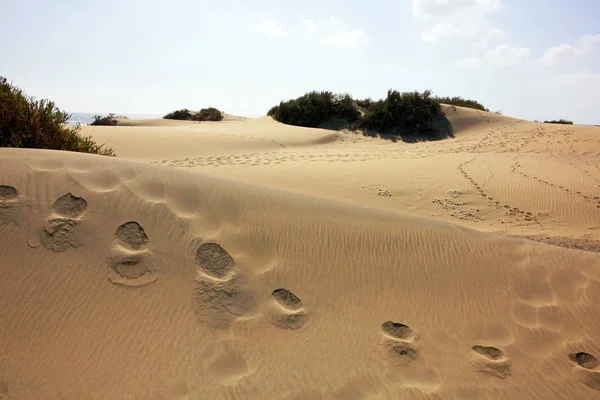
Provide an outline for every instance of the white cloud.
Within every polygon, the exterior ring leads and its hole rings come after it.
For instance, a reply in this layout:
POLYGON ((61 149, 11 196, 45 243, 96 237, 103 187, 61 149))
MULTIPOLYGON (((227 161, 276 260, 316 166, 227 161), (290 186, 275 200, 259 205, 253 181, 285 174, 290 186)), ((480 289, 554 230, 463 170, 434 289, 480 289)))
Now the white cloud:
POLYGON ((352 30, 329 36, 323 39, 322 43, 326 45, 331 45, 336 46, 342 48, 355 48, 369 43, 369 37, 365 31, 361 30, 352 30))
POLYGON ((487 49, 489 42, 497 40, 506 38, 505 32, 496 28, 492 28, 487 30, 480 35, 479 34, 479 39, 474 46, 479 49, 487 49))
POLYGON ((503 44, 498 46, 494 49, 486 52, 484 57, 486 62, 497 65, 506 66, 515 65, 520 63, 524 59, 531 55, 531 50, 528 48, 522 48, 512 47, 507 44, 503 44))
POLYGON ((481 58, 473 57, 462 60, 453 63, 454 66, 469 67, 473 67, 481 65, 483 61, 481 58))
POLYGON ((368 35, 365 31, 360 29, 344 30, 344 21, 332 16, 327 19, 313 21, 307 20, 302 23, 302 30, 309 35, 321 38, 321 44, 326 45, 334 46, 347 49, 356 48, 368 44, 370 39, 368 35))
POLYGON ((594 50, 594 46, 599 43, 600 43, 600 34, 590 35, 592 34, 588 34, 581 37, 580 41, 581 47, 585 50, 594 50))
POLYGON ((313 21, 304 21, 302 25, 302 27, 303 31, 311 35, 316 33, 317 31, 317 24, 313 21))
POLYGON ((576 44, 563 44, 549 48, 541 58, 542 62, 551 66, 563 67, 574 66, 584 61, 586 57, 594 53, 596 45, 600 42, 600 34, 594 35, 590 35, 588 34, 581 37, 576 44))
POLYGON ((259 25, 257 25, 256 29, 260 32, 267 34, 269 36, 277 36, 281 35, 283 31, 282 29, 278 24, 271 20, 262 20, 259 25))
POLYGON ((413 14, 420 17, 429 19, 430 18, 446 17, 456 15, 467 12, 475 12, 486 13, 500 10, 502 7, 500 0, 413 0, 413 14))
POLYGON ((318 32, 323 32, 323 31, 327 34, 331 34, 340 29, 343 24, 343 21, 337 18, 332 16, 325 20, 318 20, 314 21, 310 20, 303 21, 303 30, 307 33, 312 35, 318 32))
POLYGON ((505 34, 502 30, 493 27, 488 18, 488 14, 501 10, 502 5, 500 0, 412 0, 414 17, 433 22, 433 25, 422 34, 422 41, 435 42, 445 37, 456 36, 467 38, 477 38, 476 47, 485 49, 490 41, 505 38, 505 34))
POLYGON ((484 64, 500 66, 513 66, 518 64, 523 60, 531 55, 531 50, 528 48, 521 48, 513 47, 507 44, 497 45, 496 49, 491 49, 485 52, 483 57, 474 57, 452 63, 456 66, 467 67, 474 67, 484 64))
POLYGON ((434 42, 438 40, 438 39, 442 37, 460 34, 460 29, 456 27, 451 24, 445 23, 439 23, 424 32, 421 37, 423 41, 434 42))
POLYGON ((556 65, 563 64, 567 60, 575 56, 577 51, 575 47, 571 45, 566 44, 562 44, 551 48, 546 51, 542 58, 543 62, 548 65, 556 65))

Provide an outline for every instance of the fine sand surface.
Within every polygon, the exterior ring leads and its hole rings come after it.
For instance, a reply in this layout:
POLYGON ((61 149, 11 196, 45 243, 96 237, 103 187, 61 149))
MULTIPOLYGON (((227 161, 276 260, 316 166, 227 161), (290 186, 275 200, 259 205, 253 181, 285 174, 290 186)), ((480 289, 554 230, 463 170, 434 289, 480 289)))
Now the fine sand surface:
POLYGON ((0 149, 0 399, 598 399, 600 390, 600 128, 539 124, 467 109, 445 109, 455 128, 455 139, 411 144, 341 132, 285 126, 268 119, 229 118, 222 122, 129 121, 115 127, 85 127, 83 132, 116 149, 120 158, 40 150, 0 149))

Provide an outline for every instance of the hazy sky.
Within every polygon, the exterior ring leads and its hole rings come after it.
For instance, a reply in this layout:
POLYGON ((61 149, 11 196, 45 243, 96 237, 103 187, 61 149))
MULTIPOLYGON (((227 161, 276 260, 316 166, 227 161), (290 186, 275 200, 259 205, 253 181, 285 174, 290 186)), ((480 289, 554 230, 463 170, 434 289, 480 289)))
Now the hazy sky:
POLYGON ((529 119, 567 118, 579 123, 600 124, 600 0, 312 0, 294 1, 272 0, 175 0, 171 1, 143 0, 53 0, 0 0, 3 19, 0 28, 0 74, 38 98, 52 98, 60 107, 71 112, 163 113, 180 108, 197 109, 211 105, 233 114, 253 116, 264 115, 271 105, 314 89, 350 93, 357 97, 382 98, 390 87, 402 91, 431 89, 438 95, 456 95, 476 99, 494 111, 501 110, 506 115, 529 119))

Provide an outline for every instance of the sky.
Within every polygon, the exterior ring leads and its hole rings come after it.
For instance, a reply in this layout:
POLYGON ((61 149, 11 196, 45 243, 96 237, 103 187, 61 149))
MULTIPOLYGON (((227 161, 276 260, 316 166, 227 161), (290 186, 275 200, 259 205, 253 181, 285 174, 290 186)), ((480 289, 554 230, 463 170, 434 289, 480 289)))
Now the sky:
POLYGON ((267 0, 240 1, 74 0, 0 0, 0 8, 4 17, 0 29, 0 74, 37 98, 48 98, 68 112, 165 113, 182 108, 197 109, 212 106, 234 115, 261 116, 279 101, 297 97, 310 90, 324 90, 380 99, 391 89, 406 91, 430 89, 439 96, 459 96, 477 100, 493 111, 500 111, 505 115, 532 120, 567 118, 581 124, 600 124, 600 1, 596 0, 267 0))

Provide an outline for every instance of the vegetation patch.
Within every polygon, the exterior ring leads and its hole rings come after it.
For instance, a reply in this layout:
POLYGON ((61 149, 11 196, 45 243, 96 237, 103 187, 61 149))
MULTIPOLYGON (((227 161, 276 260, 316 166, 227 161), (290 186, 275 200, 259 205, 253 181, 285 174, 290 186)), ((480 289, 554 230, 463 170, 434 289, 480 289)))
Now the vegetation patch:
POLYGON ((67 125, 70 115, 56 107, 54 102, 45 99, 39 100, 25 94, 22 90, 10 83, 5 77, 0 77, 0 147, 34 148, 82 152, 110 156, 116 155, 114 150, 98 144, 90 137, 80 135, 80 125, 67 125))
POLYGON ((287 101, 283 101, 278 105, 273 107, 268 111, 267 115, 280 122, 291 125, 310 127, 319 127, 334 120, 339 120, 346 123, 351 123, 359 120, 360 116, 359 110, 355 102, 349 94, 336 95, 328 91, 313 91, 303 95, 296 99, 287 101))
POLYGON ((187 109, 183 109, 174 111, 164 116, 163 119, 183 120, 194 121, 221 121, 224 117, 221 111, 213 107, 203 108, 199 112, 195 113, 187 109))
POLYGON ((204 108, 199 111, 194 117, 193 120, 200 121, 221 121, 223 118, 223 113, 219 110, 213 107, 208 107, 210 108, 204 108))
POLYGON ((401 93, 394 90, 389 90, 386 98, 376 101, 369 99, 355 100, 348 94, 334 94, 328 91, 310 92, 296 99, 282 102, 269 110, 268 115, 282 123, 299 126, 312 127, 345 128, 356 130, 362 130, 367 135, 374 135, 410 141, 440 139, 453 136, 452 128, 441 109, 440 101, 433 96, 431 91, 401 93))
POLYGON ((167 114, 163 117, 163 119, 182 120, 192 120, 192 113, 187 109, 180 109, 182 110, 177 110, 167 114))
POLYGON ((459 96, 455 96, 453 97, 435 97, 436 100, 441 103, 451 105, 469 108, 475 109, 488 112, 490 110, 477 101, 463 98, 459 96))
POLYGON ((573 121, 565 120, 566 119, 561 119, 559 120, 548 120, 543 122, 545 123, 556 124, 573 125, 573 121))
POLYGON ((114 126, 118 124, 118 122, 117 118, 124 118, 122 117, 116 117, 115 114, 111 113, 107 116, 98 115, 94 115, 93 120, 90 124, 90 125, 99 126, 114 126))

